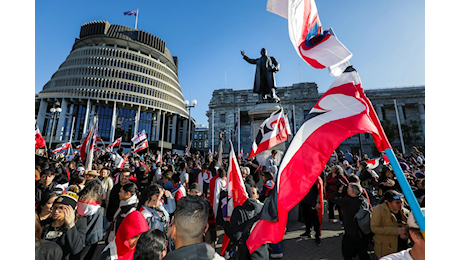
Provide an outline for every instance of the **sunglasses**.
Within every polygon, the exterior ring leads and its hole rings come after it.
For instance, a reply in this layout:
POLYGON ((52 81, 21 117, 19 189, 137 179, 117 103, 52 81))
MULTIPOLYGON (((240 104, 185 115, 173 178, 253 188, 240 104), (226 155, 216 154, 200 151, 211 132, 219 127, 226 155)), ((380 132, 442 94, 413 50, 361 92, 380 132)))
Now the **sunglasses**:
POLYGON ((403 194, 399 195, 393 196, 393 199, 400 199, 404 197, 404 195, 403 194))

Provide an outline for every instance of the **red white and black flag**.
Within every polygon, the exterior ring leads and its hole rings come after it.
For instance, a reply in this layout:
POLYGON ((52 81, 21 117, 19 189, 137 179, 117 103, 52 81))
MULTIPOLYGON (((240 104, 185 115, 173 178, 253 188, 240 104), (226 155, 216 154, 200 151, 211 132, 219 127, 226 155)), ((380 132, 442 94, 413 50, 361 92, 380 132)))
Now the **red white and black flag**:
POLYGON ((69 149, 71 147, 71 143, 69 142, 63 144, 58 148, 57 148, 54 150, 52 150, 52 153, 57 153, 62 151, 65 150, 69 149))
MULTIPOLYGON (((374 169, 378 167, 380 165, 380 161, 383 159, 379 157, 379 158, 372 159, 365 161, 367 163, 367 167, 370 169, 374 169)), ((388 158, 385 154, 383 160, 383 165, 388 165, 390 163, 388 158)))
POLYGON ((43 138, 37 125, 35 125, 35 150, 43 147, 47 145, 46 144, 43 138))
POLYGON ((84 166, 86 170, 91 170, 94 148, 96 143, 96 139, 98 126, 98 119, 96 114, 93 119, 93 123, 90 130, 84 140, 81 146, 80 151, 80 157, 85 166, 84 166))
POLYGON ((188 155, 190 151, 192 143, 191 140, 188 146, 187 146, 185 151, 185 155, 188 155))
POLYGON ((388 141, 371 103, 364 93, 359 76, 350 65, 334 82, 328 90, 313 107, 306 120, 293 139, 281 162, 275 188, 265 203, 262 211, 261 218, 253 227, 247 242, 248 249, 252 253, 264 243, 278 243, 283 239, 289 211, 303 199, 319 176, 333 151, 346 139, 358 133, 371 133, 378 151, 382 151, 391 147, 388 141))
POLYGON ((120 137, 117 139, 111 144, 106 147, 107 150, 116 146, 120 146, 121 145, 122 137, 120 137))
POLYGON ((260 125, 258 133, 253 143, 251 151, 249 157, 250 158, 264 151, 273 147, 278 144, 288 140, 290 132, 289 122, 287 122, 284 113, 282 106, 278 111, 275 112, 260 125))
POLYGON ((141 142, 135 147, 134 152, 135 153, 136 153, 144 149, 148 148, 148 144, 147 140, 145 140, 141 142))

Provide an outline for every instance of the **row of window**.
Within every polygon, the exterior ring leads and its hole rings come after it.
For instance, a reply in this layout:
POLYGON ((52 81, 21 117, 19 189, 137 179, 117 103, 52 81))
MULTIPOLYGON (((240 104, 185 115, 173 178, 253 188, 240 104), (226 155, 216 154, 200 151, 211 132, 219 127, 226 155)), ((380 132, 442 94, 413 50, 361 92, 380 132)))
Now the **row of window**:
MULTIPOLYGON (((139 66, 133 63, 115 59, 111 59, 96 57, 89 57, 87 58, 82 58, 71 60, 67 59, 60 67, 59 69, 52 78, 56 76, 64 76, 59 74, 58 74, 62 69, 69 66, 80 65, 108 66, 127 69, 139 72, 162 80, 177 88, 180 92, 181 90, 180 86, 178 81, 172 79, 164 74, 152 69, 143 66, 139 66)), ((173 91, 168 89, 168 91, 173 91)))
POLYGON ((143 54, 135 54, 130 51, 126 49, 122 49, 102 47, 97 47, 95 48, 93 47, 88 49, 79 49, 74 51, 69 55, 68 59, 74 56, 79 57, 84 55, 95 56, 99 56, 97 57, 103 56, 112 57, 116 59, 114 60, 127 59, 132 60, 147 65, 148 67, 152 67, 158 70, 163 72, 171 77, 171 78, 176 79, 177 75, 168 67, 159 62, 152 58, 147 58, 140 56, 143 54))
POLYGON ((66 90, 58 89, 53 92, 45 93, 41 92, 38 97, 57 97, 58 93, 62 93, 61 97, 62 96, 71 97, 89 97, 99 99, 108 99, 131 102, 148 106, 151 106, 165 110, 184 115, 184 112, 178 108, 169 104, 156 100, 150 98, 140 97, 135 95, 122 93, 113 91, 100 90, 86 89, 76 89, 66 90))
MULTIPOLYGON (((128 82, 101 79, 93 78, 69 78, 65 79, 53 80, 47 87, 52 87, 57 86, 61 87, 74 86, 95 87, 121 90, 133 92, 140 94, 148 95, 154 97, 170 102, 180 107, 184 106, 182 100, 178 98, 167 93, 162 92, 149 87, 141 86, 137 84, 133 84, 128 82)), ((57 91, 56 89, 49 89, 45 90, 45 87, 43 93, 57 91)), ((155 80, 154 86, 161 85, 165 85, 155 80)))

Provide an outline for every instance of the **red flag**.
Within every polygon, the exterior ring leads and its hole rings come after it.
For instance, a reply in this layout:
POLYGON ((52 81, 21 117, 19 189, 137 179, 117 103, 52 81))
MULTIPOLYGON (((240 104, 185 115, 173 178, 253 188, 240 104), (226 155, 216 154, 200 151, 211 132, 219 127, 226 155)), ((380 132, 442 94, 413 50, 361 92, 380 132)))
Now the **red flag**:
POLYGON ((42 136, 38 127, 39 126, 35 126, 35 149, 38 149, 43 147, 47 145, 46 144, 42 136))
POLYGON ((70 148, 71 146, 70 142, 66 142, 68 143, 64 143, 61 147, 57 148, 56 149, 51 152, 53 153, 57 153, 70 148))
POLYGON ((289 135, 286 125, 289 122, 285 122, 285 118, 282 106, 279 110, 275 112, 261 124, 259 128, 258 133, 253 143, 251 151, 249 157, 250 158, 266 150, 271 148, 276 145, 285 141, 289 138, 288 133, 289 135))
POLYGON ((103 141, 97 134, 96 137, 96 141, 95 139, 96 143, 98 141, 103 141))
MULTIPOLYGON (((231 148, 229 162, 229 167, 227 173, 228 179, 227 190, 228 194, 227 207, 227 216, 222 217, 231 217, 233 211, 235 207, 243 205, 246 200, 247 200, 248 196, 247 192, 246 192, 242 176, 240 170, 239 165, 231 141, 230 142, 231 148)), ((224 255, 226 249, 230 241, 230 240, 224 233, 224 236, 221 251, 221 255, 224 255)))
POLYGON ((122 137, 120 137, 113 142, 113 143, 106 147, 106 149, 113 148, 111 147, 119 146, 121 145, 122 137))
POLYGON ((81 144, 77 146, 76 149, 81 149, 82 145, 83 144, 81 144))
POLYGON ((95 145, 95 141, 97 134, 98 124, 98 120, 97 116, 94 116, 93 120, 93 124, 90 130, 84 140, 81 146, 80 151, 80 157, 85 166, 86 170, 91 170, 91 166, 93 158, 93 153, 95 145))
MULTIPOLYGON (((370 169, 374 169, 378 167, 380 163, 380 159, 382 158, 375 158, 377 159, 372 159, 365 161, 367 163, 367 167, 370 169)), ((387 156, 385 154, 384 157, 384 163, 382 164, 387 165, 389 164, 389 160, 387 156)))
POLYGON ((247 241, 248 248, 251 254, 264 243, 278 243, 283 239, 289 211, 306 195, 319 176, 333 151, 346 139, 358 133, 372 133, 377 148, 380 152, 391 147, 385 135, 371 103, 365 95, 357 72, 350 65, 337 79, 311 110, 306 120, 293 139, 281 162, 275 188, 271 195, 265 203, 261 218, 255 225, 247 241))
POLYGON ((158 154, 156 160, 157 164, 159 162, 162 162, 161 154, 158 154))

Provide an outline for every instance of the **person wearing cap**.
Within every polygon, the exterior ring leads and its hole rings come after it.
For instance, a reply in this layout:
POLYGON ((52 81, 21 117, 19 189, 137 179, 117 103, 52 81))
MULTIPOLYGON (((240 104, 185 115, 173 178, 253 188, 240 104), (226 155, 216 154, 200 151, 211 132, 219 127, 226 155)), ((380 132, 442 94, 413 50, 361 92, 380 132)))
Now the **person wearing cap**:
POLYGON ((271 154, 267 159, 266 163, 266 167, 270 169, 275 177, 276 173, 277 175, 277 167, 279 163, 277 159, 276 158, 277 151, 272 149, 271 154))
POLYGON ((343 225, 345 231, 342 242, 342 254, 345 260, 352 259, 358 255, 360 260, 365 260, 370 259, 368 253, 367 241, 365 238, 361 238, 359 226, 358 225, 354 218, 362 205, 366 208, 369 208, 369 202, 362 196, 363 190, 360 184, 354 183, 350 183, 346 186, 342 186, 332 194, 329 200, 342 208, 343 212, 343 225), (341 197, 341 193, 346 189, 347 197, 341 197))
POLYGON ((347 176, 351 174, 353 174, 353 167, 350 166, 348 161, 346 160, 343 161, 343 166, 344 172, 345 172, 347 176))
POLYGON ((402 204, 404 195, 394 190, 388 190, 383 195, 380 201, 380 204, 375 207, 374 208, 371 219, 371 229, 374 234, 374 250, 376 255, 380 258, 386 255, 407 249, 407 240, 408 238, 405 232, 405 228, 407 225, 407 216, 409 212, 408 210, 404 208, 402 204))
MULTIPOLYGON (((410 212, 407 221, 408 226, 408 230, 411 241, 413 241, 413 247, 396 253, 391 254, 381 258, 380 260, 425 260, 425 242, 424 235, 422 234, 413 214, 413 212, 410 212)), ((425 215, 425 208, 421 208, 423 215, 425 215)))
POLYGON ((76 209, 79 197, 77 194, 70 192, 66 192, 60 196, 54 201, 52 214, 52 218, 45 220, 42 224, 42 237, 44 240, 56 242, 61 248, 63 252, 63 259, 67 260, 76 259, 80 259, 79 255, 85 246, 85 239, 87 228, 87 223, 85 218, 81 218, 80 216, 75 214, 75 209, 76 209))

